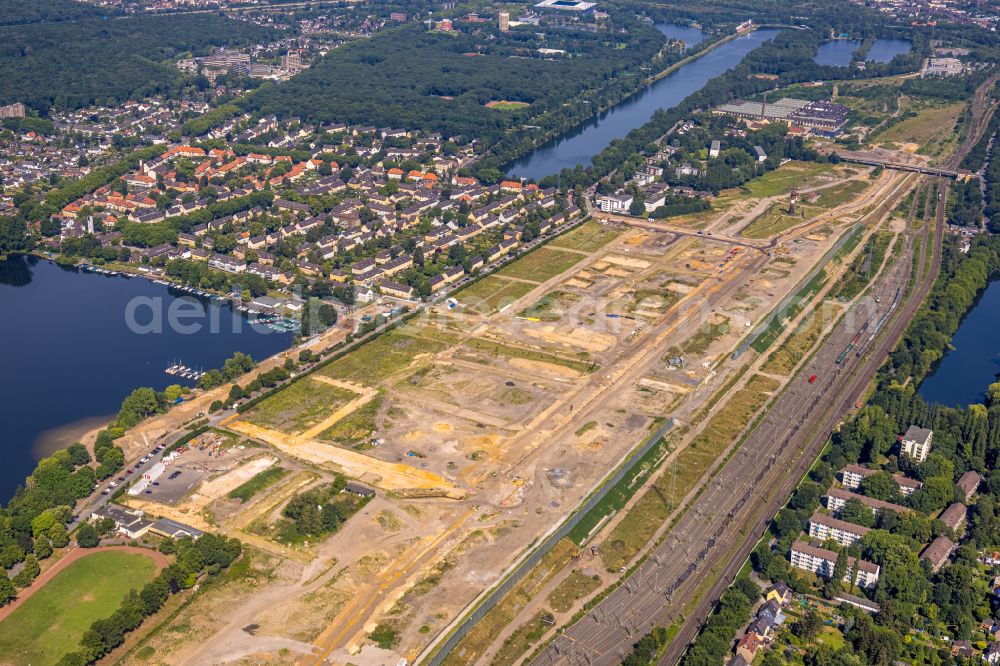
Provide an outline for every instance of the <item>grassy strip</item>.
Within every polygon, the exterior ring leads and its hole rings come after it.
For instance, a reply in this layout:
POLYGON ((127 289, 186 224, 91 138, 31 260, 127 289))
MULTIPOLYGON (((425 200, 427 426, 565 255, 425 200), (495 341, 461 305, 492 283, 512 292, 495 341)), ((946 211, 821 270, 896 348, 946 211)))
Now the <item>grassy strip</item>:
POLYGON ((820 270, 795 296, 790 304, 782 311, 775 313, 768 325, 751 344, 751 348, 759 353, 763 353, 774 343, 784 330, 786 320, 794 319, 808 301, 818 292, 826 282, 827 276, 825 270, 820 270))
POLYGON ((274 484, 288 474, 288 470, 281 467, 273 467, 259 473, 249 480, 229 492, 227 495, 230 499, 236 499, 245 503, 256 494, 261 491, 274 484))
POLYGON ((584 374, 596 371, 599 367, 595 362, 578 360, 540 351, 519 348, 488 340, 475 338, 463 342, 463 345, 471 349, 487 352, 495 356, 504 356, 514 358, 521 358, 529 360, 563 366, 584 374))
POLYGON ((668 453, 669 447, 666 439, 661 439, 659 443, 654 446, 636 462, 630 473, 625 475, 618 483, 614 485, 604 498, 582 518, 567 536, 576 544, 581 545, 587 541, 595 527, 607 517, 621 509, 657 468, 663 456, 668 453))

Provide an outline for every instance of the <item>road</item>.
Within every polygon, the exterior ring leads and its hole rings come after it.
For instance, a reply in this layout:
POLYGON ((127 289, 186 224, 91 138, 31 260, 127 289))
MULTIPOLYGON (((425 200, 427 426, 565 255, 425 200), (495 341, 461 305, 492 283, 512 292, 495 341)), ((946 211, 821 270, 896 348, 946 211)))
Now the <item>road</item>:
MULTIPOLYGON (((628 579, 578 623, 570 627, 534 660, 536 664, 618 664, 636 640, 655 626, 668 626, 678 619, 693 615, 686 605, 699 589, 704 573, 732 560, 742 563, 743 557, 733 558, 733 548, 741 550, 747 541, 751 547, 772 515, 770 497, 784 498, 801 476, 788 470, 809 465, 825 442, 829 426, 854 403, 902 328, 898 323, 880 339, 877 348, 859 358, 852 354, 839 366, 835 359, 861 331, 871 329, 893 307, 896 290, 905 290, 911 263, 904 258, 874 285, 868 297, 860 301, 833 331, 823 346, 791 382, 744 444, 698 497, 672 531, 628 579), (801 441, 802 435, 817 432, 808 443, 801 441), (814 384, 805 379, 815 374, 818 378, 814 384), (775 494, 775 486, 784 486, 775 494)), ((673 645, 683 649, 701 622, 685 622, 673 645)), ((909 243, 906 257, 913 251, 909 243)))
MULTIPOLYGON (((721 594, 730 583, 765 528, 825 445, 832 427, 852 408, 932 287, 938 268, 945 224, 946 181, 940 177, 928 191, 927 208, 936 200, 934 242, 925 226, 918 259, 913 263, 913 237, 908 238, 900 260, 873 284, 867 296, 856 303, 774 403, 740 448, 695 500, 670 533, 620 586, 573 626, 568 627, 533 660, 533 664, 618 664, 640 637, 656 626, 680 625, 660 664, 674 664, 679 660, 721 594), (917 276, 909 298, 904 297, 914 264, 917 276), (928 271, 924 259, 929 245, 934 249, 928 271), (856 345, 838 365, 837 358, 851 343, 856 345)), ((964 146, 945 162, 944 169, 955 169, 977 140, 993 109, 984 109, 985 93, 998 77, 993 77, 977 91, 973 104, 973 120, 964 146)))

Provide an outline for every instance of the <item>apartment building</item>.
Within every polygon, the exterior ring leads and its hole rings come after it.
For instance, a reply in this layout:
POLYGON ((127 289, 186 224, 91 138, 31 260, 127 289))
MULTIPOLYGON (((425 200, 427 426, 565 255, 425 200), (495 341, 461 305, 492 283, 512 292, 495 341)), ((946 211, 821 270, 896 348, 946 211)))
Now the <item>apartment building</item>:
MULTIPOLYGON (((871 469, 855 464, 846 465, 841 474, 842 484, 846 489, 854 491, 860 488, 863 479, 871 475, 878 473, 879 470, 871 469)), ((911 495, 922 486, 921 482, 907 477, 900 474, 894 474, 893 479, 899 487, 900 492, 903 496, 907 496, 911 495)))
MULTIPOLYGON (((812 572, 827 578, 832 577, 836 564, 838 554, 833 551, 814 546, 806 542, 796 541, 791 548, 790 560, 793 567, 812 572)), ((850 584, 851 572, 855 574, 855 582, 860 587, 868 589, 873 588, 878 583, 881 567, 869 561, 848 557, 848 570, 843 579, 850 584)))
POLYGON ((809 528, 809 536, 820 541, 832 540, 844 547, 852 545, 870 531, 868 528, 830 517, 820 513, 814 513, 810 519, 809 528))
POLYGON ((848 501, 853 499, 870 508, 875 512, 888 510, 900 514, 908 510, 906 507, 893 503, 880 500, 831 486, 826 495, 826 500, 827 508, 832 512, 839 515, 848 501))
POLYGON ((920 464, 925 461, 931 449, 932 445, 933 431, 927 428, 921 428, 912 424, 903 436, 901 443, 901 452, 920 464))

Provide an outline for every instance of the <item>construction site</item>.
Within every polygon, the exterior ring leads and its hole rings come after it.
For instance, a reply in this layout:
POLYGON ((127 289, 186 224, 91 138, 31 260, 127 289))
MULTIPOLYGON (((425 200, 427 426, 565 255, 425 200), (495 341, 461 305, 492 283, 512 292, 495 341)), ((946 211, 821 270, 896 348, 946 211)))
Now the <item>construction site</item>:
POLYGON ((237 537, 250 547, 240 576, 206 594, 128 653, 126 663, 326 663, 380 664, 419 658, 481 594, 502 579, 512 562, 567 517, 622 460, 654 431, 666 431, 665 444, 648 460, 620 503, 589 523, 575 543, 567 539, 545 559, 551 566, 527 602, 484 624, 484 637, 471 635, 447 663, 516 663, 531 648, 513 649, 543 611, 566 620, 640 554, 663 520, 651 520, 652 531, 629 527, 637 542, 622 537, 623 506, 656 480, 665 460, 675 460, 671 492, 682 498, 783 384, 844 306, 826 293, 850 270, 875 233, 899 234, 891 203, 904 195, 915 175, 843 165, 791 163, 765 176, 749 193, 724 192, 712 211, 665 221, 611 215, 588 221, 427 308, 402 325, 333 360, 223 424, 228 454, 195 465, 203 472, 183 492, 142 495, 129 501, 153 513, 237 537), (373 490, 374 497, 334 533, 320 540, 290 541, 281 537, 281 510, 292 497, 330 481, 337 474, 373 490), (791 338, 792 358, 773 360, 771 344, 791 338), (718 441, 702 433, 710 421, 724 436, 718 441), (700 458, 677 458, 694 441, 700 458), (764 215, 786 218, 763 224, 764 215), (558 603, 546 601, 558 589, 558 603))

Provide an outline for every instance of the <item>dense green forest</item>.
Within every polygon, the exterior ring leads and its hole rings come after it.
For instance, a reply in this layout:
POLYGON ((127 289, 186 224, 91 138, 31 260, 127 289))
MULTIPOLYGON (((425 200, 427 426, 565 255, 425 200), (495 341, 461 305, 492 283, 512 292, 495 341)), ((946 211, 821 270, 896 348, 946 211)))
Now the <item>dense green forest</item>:
POLYGON ((155 16, 139 16, 123 18, 83 18, 78 20, 0 27, 0 104, 24 102, 44 113, 51 107, 78 108, 96 103, 114 103, 133 98, 175 91, 185 79, 167 60, 187 51, 204 54, 214 47, 268 39, 269 31, 248 23, 210 14, 165 17, 155 16))
POLYGON ((43 22, 53 22, 77 20, 82 18, 103 17, 117 12, 72 0, 0 0, 0 26, 18 25, 43 22))
MULTIPOLYGON (((651 61, 666 40, 655 28, 631 19, 622 19, 627 31, 610 39, 607 34, 573 30, 554 31, 540 44, 533 31, 515 30, 503 35, 482 29, 479 34, 427 32, 425 25, 413 23, 381 32, 370 39, 338 49, 314 67, 287 82, 257 91, 245 103, 249 109, 264 114, 301 117, 310 121, 329 121, 427 130, 496 142, 513 126, 531 119, 537 125, 537 117, 591 90, 599 90, 610 85, 624 95, 631 79, 622 76, 651 61), (530 108, 515 111, 486 108, 485 104, 498 99, 530 103, 530 108), (566 50, 572 56, 552 61, 535 57, 535 48, 542 47, 566 50)), ((587 98, 595 105, 603 101, 599 98, 587 98)))

